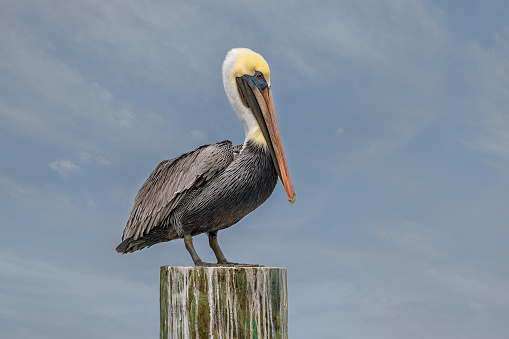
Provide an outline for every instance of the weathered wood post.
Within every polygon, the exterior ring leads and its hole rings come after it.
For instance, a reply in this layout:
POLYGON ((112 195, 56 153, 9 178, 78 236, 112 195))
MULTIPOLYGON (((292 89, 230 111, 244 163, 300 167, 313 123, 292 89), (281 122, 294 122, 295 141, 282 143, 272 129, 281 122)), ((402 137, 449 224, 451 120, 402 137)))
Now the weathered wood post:
POLYGON ((207 338, 242 339, 248 338, 253 339, 271 338, 288 339, 288 314, 286 268, 264 267, 184 267, 162 266, 160 281, 160 339, 167 339, 207 338))

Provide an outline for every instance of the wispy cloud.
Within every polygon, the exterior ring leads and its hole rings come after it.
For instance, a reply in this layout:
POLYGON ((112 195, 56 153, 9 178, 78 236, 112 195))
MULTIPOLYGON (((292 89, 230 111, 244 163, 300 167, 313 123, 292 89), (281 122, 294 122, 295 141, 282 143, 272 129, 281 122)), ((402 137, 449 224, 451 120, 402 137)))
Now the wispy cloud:
POLYGON ((110 166, 111 164, 111 162, 107 159, 104 157, 100 155, 96 156, 90 154, 84 151, 81 151, 79 154, 79 158, 82 163, 87 163, 91 161, 89 160, 93 160, 97 161, 95 162, 103 166, 110 166))
POLYGON ((50 168, 58 173, 63 177, 65 177, 74 172, 79 172, 81 169, 78 165, 73 162, 69 160, 58 159, 48 164, 50 168))
MULTIPOLYGON (((465 48, 469 27, 493 33, 505 17, 486 26, 477 26, 477 14, 491 18, 486 6, 477 6, 478 12, 467 12, 470 0, 457 7, 437 1, 325 1, 319 5, 304 1, 256 3, 229 0, 182 3, 134 0, 43 2, 21 0, 0 2, 0 142, 17 147, 0 147, 0 209, 1 225, 10 225, 3 234, 0 255, 0 329, 9 338, 57 337, 157 336, 157 278, 139 273, 162 264, 191 263, 182 243, 154 247, 116 261, 111 259, 138 188, 158 162, 206 143, 244 135, 240 124, 231 112, 221 84, 221 62, 228 48, 245 45, 261 53, 269 62, 281 132, 298 198, 290 207, 280 183, 267 204, 221 235, 228 258, 288 266, 292 337, 412 338, 417 333, 426 338, 507 337, 507 273, 502 267, 506 254, 507 188, 482 165, 479 155, 509 166, 507 146, 508 38, 502 33, 491 41, 478 41, 465 48), (468 135, 454 119, 465 113, 453 105, 448 93, 456 91, 458 102, 470 96, 453 82, 468 68, 474 72, 466 87, 475 88, 473 132, 468 135), (448 111, 444 107, 454 109, 453 127, 477 152, 468 152, 469 159, 446 148, 439 134, 448 111), (469 20, 457 21, 458 9, 464 10, 469 20), (20 256, 16 253, 38 253, 37 258, 20 256), (112 268, 127 278, 115 277, 112 268)), ((204 255, 214 259, 204 234, 196 240, 204 255)))
POLYGON ((3 91, 0 106, 0 116, 11 129, 38 139, 41 142, 65 147, 75 152, 82 150, 93 153, 101 153, 105 144, 118 145, 138 145, 155 138, 168 138, 170 128, 160 116, 144 109, 136 110, 131 104, 114 95, 111 90, 91 79, 78 68, 59 58, 52 47, 34 34, 21 28, 16 30, 5 26, 0 33, 2 58, 0 58, 0 67, 5 73, 1 84, 3 91), (16 88, 23 88, 24 95, 20 96, 16 88))
POLYGON ((73 271, 56 266, 39 259, 20 256, 0 250, 0 268, 3 273, 0 281, 2 302, 0 306, 0 324, 7 317, 10 322, 9 326, 3 326, 2 332, 9 337, 25 338, 30 336, 37 337, 41 334, 56 338, 73 338, 112 337, 119 327, 131 329, 126 334, 131 333, 132 337, 146 336, 148 332, 157 335, 158 320, 146 320, 133 326, 131 319, 125 317, 136 304, 136 309, 145 314, 156 313, 152 308, 152 302, 141 295, 133 292, 142 290, 149 294, 157 294, 157 284, 147 285, 110 276, 92 274, 82 270, 73 271), (27 317, 33 322, 29 327, 25 326, 27 317), (96 326, 89 326, 92 322, 96 326))
POLYGON ((24 184, 17 181, 1 172, 0 173, 0 187, 2 187, 2 191, 6 192, 10 195, 14 197, 24 196, 23 195, 35 193, 34 189, 24 184))

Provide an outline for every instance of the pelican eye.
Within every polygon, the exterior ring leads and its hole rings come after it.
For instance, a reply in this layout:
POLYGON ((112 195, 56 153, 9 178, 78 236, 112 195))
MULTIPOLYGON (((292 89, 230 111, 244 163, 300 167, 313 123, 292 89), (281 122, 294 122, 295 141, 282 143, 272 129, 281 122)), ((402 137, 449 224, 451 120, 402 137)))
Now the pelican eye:
POLYGON ((263 73, 259 71, 256 71, 254 75, 251 78, 256 85, 260 90, 264 90, 268 86, 267 82, 264 77, 263 73))

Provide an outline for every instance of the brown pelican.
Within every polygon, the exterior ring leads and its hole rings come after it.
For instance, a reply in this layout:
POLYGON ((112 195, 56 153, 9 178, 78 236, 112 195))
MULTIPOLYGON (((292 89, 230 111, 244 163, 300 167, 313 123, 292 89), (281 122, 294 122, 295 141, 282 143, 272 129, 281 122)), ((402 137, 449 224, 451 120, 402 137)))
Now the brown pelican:
POLYGON ((186 246, 196 266, 241 265, 227 261, 217 241, 217 232, 233 225, 266 201, 271 194, 279 177, 282 181, 291 204, 296 198, 289 174, 276 119, 271 92, 269 66, 262 56, 246 48, 237 48, 229 51, 224 61, 222 70, 224 87, 229 101, 245 128, 245 141, 242 145, 234 146, 228 140, 209 145, 205 145, 170 160, 162 161, 154 170, 139 190, 122 236, 122 242, 115 250, 123 254, 130 253, 155 244, 183 237, 186 246), (194 249, 192 236, 208 232, 210 246, 217 259, 217 264, 204 263, 194 249))

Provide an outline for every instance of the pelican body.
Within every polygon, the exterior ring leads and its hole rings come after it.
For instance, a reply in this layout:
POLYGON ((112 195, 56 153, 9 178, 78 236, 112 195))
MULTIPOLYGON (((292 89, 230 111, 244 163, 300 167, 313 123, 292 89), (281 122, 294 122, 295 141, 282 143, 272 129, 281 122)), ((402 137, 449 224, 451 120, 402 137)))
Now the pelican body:
POLYGON ((123 233, 122 242, 115 250, 123 254, 130 253, 155 244, 180 238, 184 238, 185 245, 196 266, 243 265, 230 262, 226 259, 219 246, 216 233, 235 224, 267 200, 273 191, 279 176, 285 188, 291 204, 296 198, 289 174, 275 115, 270 86, 270 71, 268 65, 261 55, 245 48, 235 48, 228 52, 223 64, 223 83, 229 102, 244 126, 246 137, 243 144, 234 147, 229 140, 203 146, 170 160, 162 161, 154 170, 138 192, 130 215, 123 233), (200 259, 193 246, 192 237, 202 233, 208 233, 210 245, 217 259, 217 264, 205 263, 200 259))

